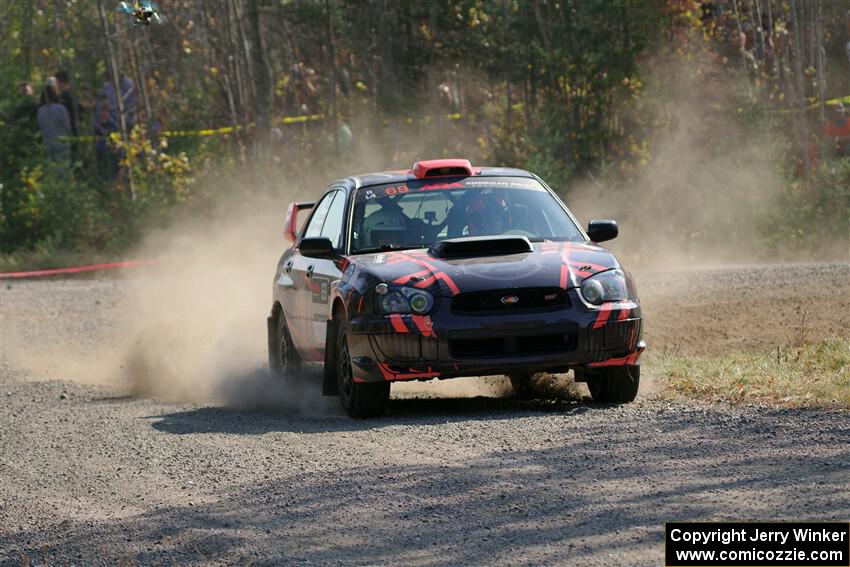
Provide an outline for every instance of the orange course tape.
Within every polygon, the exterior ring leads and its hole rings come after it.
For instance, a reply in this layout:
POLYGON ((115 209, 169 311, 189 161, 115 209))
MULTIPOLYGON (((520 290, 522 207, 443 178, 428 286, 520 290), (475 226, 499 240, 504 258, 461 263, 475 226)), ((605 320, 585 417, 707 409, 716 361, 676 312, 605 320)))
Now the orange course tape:
POLYGON ((32 271, 0 273, 0 279, 18 279, 79 273, 118 268, 133 267, 156 264, 159 260, 138 260, 134 261, 125 261, 65 268, 32 271))

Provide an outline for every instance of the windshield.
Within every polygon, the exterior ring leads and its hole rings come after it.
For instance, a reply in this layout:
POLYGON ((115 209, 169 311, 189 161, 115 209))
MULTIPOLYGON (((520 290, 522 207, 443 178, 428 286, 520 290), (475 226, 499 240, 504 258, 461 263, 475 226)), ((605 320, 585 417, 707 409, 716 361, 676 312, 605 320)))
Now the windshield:
POLYGON ((437 241, 467 236, 521 235, 533 240, 584 241, 581 232, 553 196, 536 179, 513 177, 470 177, 419 180, 360 188, 355 194, 351 239, 351 254, 393 249, 426 247, 437 241))

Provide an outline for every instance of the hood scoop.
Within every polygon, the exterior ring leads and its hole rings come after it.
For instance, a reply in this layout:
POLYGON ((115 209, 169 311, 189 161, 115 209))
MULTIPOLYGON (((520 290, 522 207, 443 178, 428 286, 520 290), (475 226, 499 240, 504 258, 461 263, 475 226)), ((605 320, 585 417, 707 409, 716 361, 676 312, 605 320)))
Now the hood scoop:
POLYGON ((483 236, 481 237, 469 237, 443 240, 432 244, 428 250, 428 254, 434 258, 447 259, 465 258, 487 256, 498 256, 533 252, 533 246, 526 236, 483 236))

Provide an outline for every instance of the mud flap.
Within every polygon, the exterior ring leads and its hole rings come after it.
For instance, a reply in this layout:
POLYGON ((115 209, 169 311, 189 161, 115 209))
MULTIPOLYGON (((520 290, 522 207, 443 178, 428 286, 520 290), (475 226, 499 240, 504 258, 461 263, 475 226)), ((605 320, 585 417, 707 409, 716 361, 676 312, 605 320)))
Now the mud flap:
POLYGON ((277 339, 277 318, 269 316, 271 317, 267 317, 267 330, 268 352, 268 367, 270 371, 274 371, 275 365, 274 358, 275 346, 277 339))
POLYGON ((334 320, 329 319, 327 322, 323 375, 322 390, 323 395, 333 396, 338 395, 338 384, 336 372, 335 354, 336 348, 336 326, 334 320))

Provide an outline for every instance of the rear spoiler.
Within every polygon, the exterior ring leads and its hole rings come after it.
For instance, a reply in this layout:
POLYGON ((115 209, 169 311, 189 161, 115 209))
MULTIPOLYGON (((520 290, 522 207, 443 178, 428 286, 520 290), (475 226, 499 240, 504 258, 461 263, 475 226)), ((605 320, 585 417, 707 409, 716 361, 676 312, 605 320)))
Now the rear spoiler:
POLYGON ((315 205, 315 201, 311 201, 309 202, 294 202, 289 205, 286 215, 283 231, 284 237, 293 242, 295 242, 298 236, 296 230, 298 225, 297 220, 298 213, 302 210, 312 209, 315 205))

